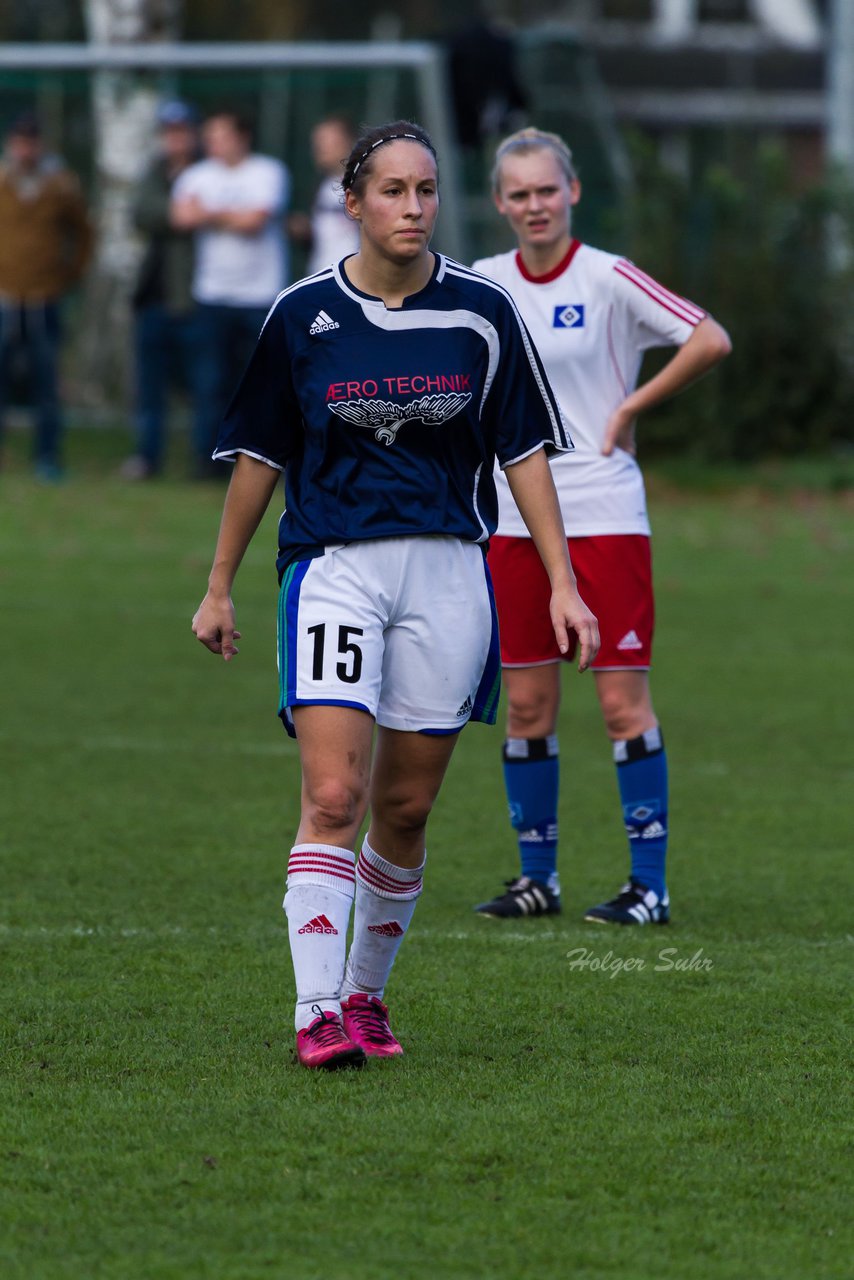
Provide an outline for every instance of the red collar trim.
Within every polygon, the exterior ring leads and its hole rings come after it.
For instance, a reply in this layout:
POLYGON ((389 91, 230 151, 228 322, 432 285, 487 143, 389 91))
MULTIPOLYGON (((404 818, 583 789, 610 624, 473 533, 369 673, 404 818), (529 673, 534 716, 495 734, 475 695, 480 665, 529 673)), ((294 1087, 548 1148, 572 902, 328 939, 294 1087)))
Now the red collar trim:
POLYGON ((576 253, 581 246, 581 241, 573 239, 566 254, 556 266, 543 275, 534 275, 525 267, 520 251, 516 252, 516 264, 520 273, 526 281, 537 284, 548 284, 565 272, 570 265, 576 253))

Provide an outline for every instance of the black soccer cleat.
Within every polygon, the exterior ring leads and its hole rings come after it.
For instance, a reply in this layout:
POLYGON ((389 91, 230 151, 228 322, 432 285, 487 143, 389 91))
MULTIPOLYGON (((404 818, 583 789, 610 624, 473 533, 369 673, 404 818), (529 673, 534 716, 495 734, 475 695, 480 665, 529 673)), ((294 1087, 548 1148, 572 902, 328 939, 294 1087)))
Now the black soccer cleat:
POLYGON ((631 877, 629 881, 623 885, 618 895, 613 899, 590 908, 584 916, 584 920, 590 922, 623 925, 668 924, 670 919, 669 908, 669 898, 667 894, 662 898, 631 877))
POLYGON ((505 882, 506 891, 488 902, 482 903, 475 907, 476 912, 493 918, 504 919, 534 916, 556 915, 561 913, 561 900, 559 891, 550 889, 548 885, 525 876, 505 882))

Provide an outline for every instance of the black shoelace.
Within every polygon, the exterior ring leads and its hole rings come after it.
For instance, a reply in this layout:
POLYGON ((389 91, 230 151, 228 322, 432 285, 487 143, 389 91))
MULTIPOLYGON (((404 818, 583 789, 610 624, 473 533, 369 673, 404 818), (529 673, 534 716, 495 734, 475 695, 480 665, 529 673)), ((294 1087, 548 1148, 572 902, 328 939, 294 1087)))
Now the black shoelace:
POLYGON ((317 1006, 313 1006, 312 1012, 317 1012, 320 1020, 313 1024, 306 1032, 310 1039, 321 1047, 330 1047, 341 1041, 342 1029, 340 1022, 337 1018, 326 1013, 317 1006))
POLYGON ((392 1037, 383 1012, 372 1003, 357 1005, 349 1009, 349 1016, 356 1021, 361 1035, 377 1046, 389 1043, 392 1037))

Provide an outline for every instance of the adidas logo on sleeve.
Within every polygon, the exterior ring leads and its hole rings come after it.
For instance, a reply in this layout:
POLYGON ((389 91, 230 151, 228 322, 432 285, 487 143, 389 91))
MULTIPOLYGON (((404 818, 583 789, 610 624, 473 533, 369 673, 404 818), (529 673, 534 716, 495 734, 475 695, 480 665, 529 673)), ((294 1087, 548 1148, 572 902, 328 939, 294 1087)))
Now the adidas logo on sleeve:
POLYGON ((310 335, 315 335, 332 330, 340 328, 340 325, 334 320, 322 309, 316 317, 309 329, 310 335))

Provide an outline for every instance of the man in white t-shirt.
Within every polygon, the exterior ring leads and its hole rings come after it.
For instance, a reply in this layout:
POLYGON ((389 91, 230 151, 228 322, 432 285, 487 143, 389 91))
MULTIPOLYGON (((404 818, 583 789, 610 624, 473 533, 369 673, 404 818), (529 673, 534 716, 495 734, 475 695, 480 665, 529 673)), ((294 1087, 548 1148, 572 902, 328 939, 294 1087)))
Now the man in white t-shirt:
MULTIPOLYGON (((552 467, 573 565, 583 597, 598 618, 602 645, 592 668, 606 729, 611 742, 631 860, 629 879, 615 897, 587 910, 585 920, 622 925, 666 924, 670 914, 665 872, 668 813, 667 762, 661 730, 650 696, 649 677, 654 616, 649 531, 643 480, 634 455, 634 418, 702 376, 730 351, 726 332, 700 308, 659 284, 627 260, 581 243, 571 235, 569 217, 582 192, 567 145, 556 135, 526 128, 499 145, 493 176, 494 201, 516 235, 519 249, 476 262, 474 267, 508 289, 528 327, 571 432, 576 450, 553 460, 552 467), (652 347, 676 347, 676 352, 656 375, 637 385, 643 354, 652 347)), ((519 847, 521 875, 477 911, 495 918, 549 915, 561 911, 557 864, 558 752, 557 731, 562 656, 549 638, 548 585, 505 481, 498 476, 499 522, 489 553, 501 633, 501 650, 509 707, 504 757, 506 790, 519 847)))
POLYGON ((173 226, 195 232, 195 257, 192 292, 200 314, 206 352, 205 375, 201 380, 205 427, 211 454, 226 405, 248 360, 271 304, 289 281, 289 264, 282 222, 289 200, 290 180, 287 168, 277 159, 252 153, 251 125, 238 113, 220 110, 207 118, 202 132, 206 158, 188 168, 174 185, 171 211, 173 226))

